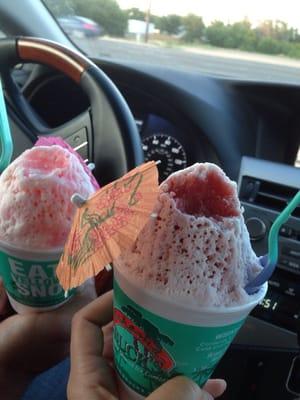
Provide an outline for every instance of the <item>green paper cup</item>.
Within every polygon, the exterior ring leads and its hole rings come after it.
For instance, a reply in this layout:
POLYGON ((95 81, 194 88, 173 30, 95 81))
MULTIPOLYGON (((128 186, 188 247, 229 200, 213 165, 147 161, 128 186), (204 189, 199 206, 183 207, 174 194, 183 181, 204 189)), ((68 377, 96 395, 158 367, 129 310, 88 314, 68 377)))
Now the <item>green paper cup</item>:
POLYGON ((251 297, 251 302, 240 306, 230 307, 198 307, 194 305, 176 303, 176 300, 154 294, 138 286, 124 276, 116 267, 114 273, 114 329, 113 340, 115 368, 118 374, 120 391, 122 400, 130 400, 142 399, 170 378, 179 375, 184 375, 192 379, 202 387, 212 373, 250 312, 265 296, 267 289, 266 282, 257 293, 251 297))
POLYGON ((56 268, 60 258, 63 249, 55 249, 52 251, 33 251, 16 248, 0 241, 0 275, 3 279, 4 285, 6 291, 10 302, 15 311, 20 314, 34 312, 42 312, 51 310, 59 307, 68 301, 74 295, 74 290, 69 291, 66 295, 58 280, 56 273, 56 268))

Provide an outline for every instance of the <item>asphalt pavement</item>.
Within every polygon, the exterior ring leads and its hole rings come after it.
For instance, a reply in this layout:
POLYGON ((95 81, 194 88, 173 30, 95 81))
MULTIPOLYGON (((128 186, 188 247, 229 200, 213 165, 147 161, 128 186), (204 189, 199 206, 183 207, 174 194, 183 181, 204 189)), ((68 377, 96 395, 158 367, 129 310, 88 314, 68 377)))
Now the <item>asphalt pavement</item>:
POLYGON ((158 65, 211 76, 234 78, 245 80, 255 80, 269 82, 276 82, 296 84, 300 84, 300 61, 289 60, 285 58, 251 54, 239 52, 221 51, 217 49, 208 51, 204 49, 198 48, 171 47, 145 44, 106 38, 89 39, 85 38, 75 38, 76 43, 91 56, 112 60, 127 62, 133 61, 150 65, 158 65))

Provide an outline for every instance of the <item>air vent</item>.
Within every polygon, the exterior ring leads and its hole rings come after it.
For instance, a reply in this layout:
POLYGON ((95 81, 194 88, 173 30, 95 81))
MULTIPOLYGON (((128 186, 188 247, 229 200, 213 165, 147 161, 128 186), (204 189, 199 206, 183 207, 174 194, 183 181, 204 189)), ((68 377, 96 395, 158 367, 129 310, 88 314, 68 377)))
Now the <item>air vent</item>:
MULTIPOLYGON (((244 176, 242 180, 240 191, 240 200, 249 203, 269 209, 276 211, 281 211, 285 208, 288 203, 295 195, 298 191, 298 189, 275 183, 263 180, 260 180, 252 177, 244 176)), ((294 211, 292 215, 295 217, 300 218, 300 207, 298 206, 294 211)))

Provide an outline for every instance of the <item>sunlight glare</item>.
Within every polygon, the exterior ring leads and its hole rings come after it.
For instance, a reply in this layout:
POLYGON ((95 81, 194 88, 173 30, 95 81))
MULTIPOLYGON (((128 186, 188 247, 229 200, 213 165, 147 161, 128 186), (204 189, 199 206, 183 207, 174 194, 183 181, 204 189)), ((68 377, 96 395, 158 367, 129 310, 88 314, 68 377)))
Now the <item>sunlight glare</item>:
POLYGON ((187 0, 174 2, 174 0, 118 0, 120 7, 124 9, 128 8, 137 7, 145 12, 149 6, 150 1, 152 14, 161 15, 175 14, 182 15, 186 15, 192 13, 202 16, 206 25, 215 20, 221 20, 226 23, 230 23, 248 18, 255 27, 260 21, 268 19, 285 21, 292 27, 300 29, 300 22, 298 10, 299 4, 299 0, 287 0, 283 1, 275 0, 209 0, 187 0))

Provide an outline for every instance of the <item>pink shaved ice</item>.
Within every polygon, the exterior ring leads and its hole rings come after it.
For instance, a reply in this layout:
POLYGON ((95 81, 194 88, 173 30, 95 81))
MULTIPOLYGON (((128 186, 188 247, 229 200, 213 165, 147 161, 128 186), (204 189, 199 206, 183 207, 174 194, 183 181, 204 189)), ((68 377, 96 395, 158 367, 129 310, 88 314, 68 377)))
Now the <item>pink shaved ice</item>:
POLYGON ((35 146, 49 146, 58 145, 68 150, 77 157, 86 173, 90 178, 92 184, 95 190, 99 190, 99 185, 97 181, 79 153, 74 150, 68 143, 61 138, 59 137, 48 136, 48 137, 42 136, 44 137, 39 137, 36 143, 35 142, 35 146))
POLYGON ((11 163, 0 177, 0 240, 18 248, 25 249, 50 250, 56 248, 61 248, 65 243, 75 211, 75 207, 71 202, 71 196, 75 193, 79 193, 85 198, 95 191, 89 175, 85 171, 77 157, 66 149, 57 145, 51 146, 40 146, 27 150, 11 163))
POLYGON ((250 298, 243 288, 261 269, 258 259, 252 249, 248 232, 245 225, 235 183, 229 180, 221 169, 213 164, 205 163, 195 165, 171 175, 161 186, 153 217, 149 221, 140 234, 133 247, 122 254, 115 264, 129 280, 133 280, 141 286, 175 299, 203 306, 230 306, 247 303, 250 298))

